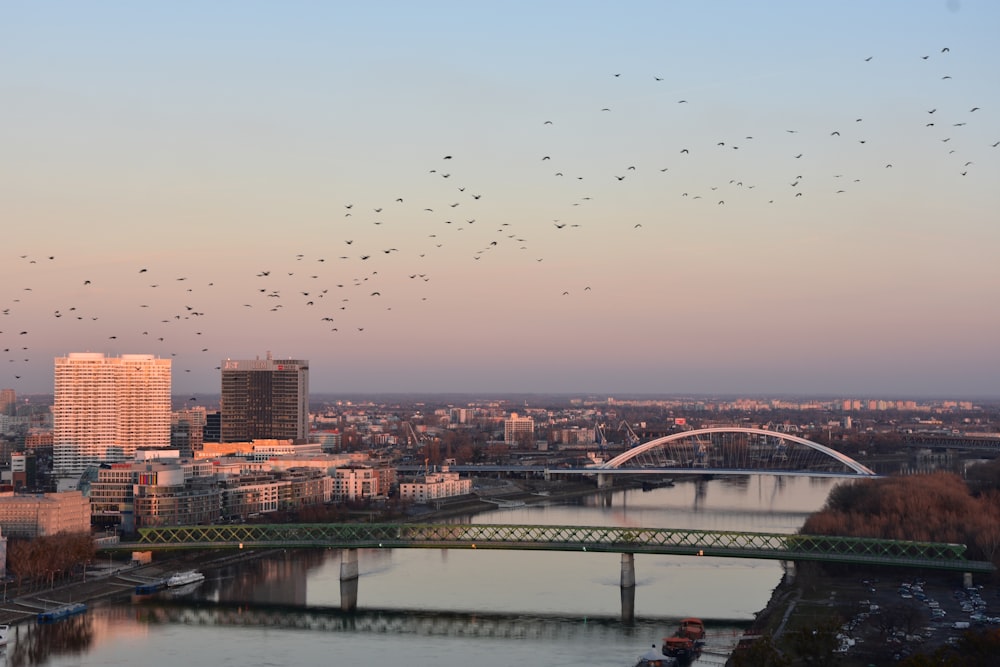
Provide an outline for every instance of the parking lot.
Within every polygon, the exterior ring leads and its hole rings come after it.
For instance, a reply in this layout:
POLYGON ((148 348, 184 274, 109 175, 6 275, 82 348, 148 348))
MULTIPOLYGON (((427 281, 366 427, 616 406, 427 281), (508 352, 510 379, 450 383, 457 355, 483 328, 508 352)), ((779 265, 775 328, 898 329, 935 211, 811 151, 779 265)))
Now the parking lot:
POLYGON ((871 660, 881 664, 888 660, 900 660, 912 654, 933 652, 939 646, 956 644, 964 632, 1000 626, 1000 600, 996 584, 977 584, 965 589, 953 574, 923 578, 887 579, 870 578, 838 587, 836 608, 840 616, 845 619, 838 636, 840 653, 847 663, 867 664, 871 660))

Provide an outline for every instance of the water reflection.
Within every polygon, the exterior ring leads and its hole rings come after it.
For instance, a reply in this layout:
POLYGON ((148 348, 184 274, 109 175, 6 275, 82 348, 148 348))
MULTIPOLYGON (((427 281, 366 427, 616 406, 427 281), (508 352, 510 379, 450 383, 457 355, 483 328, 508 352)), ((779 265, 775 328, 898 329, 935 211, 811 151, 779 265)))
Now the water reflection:
POLYGON ((256 559, 226 566, 205 582, 206 597, 218 601, 254 601, 281 604, 304 605, 307 601, 307 584, 310 574, 322 566, 328 557, 327 551, 322 549, 304 550, 276 550, 263 559, 256 559))
POLYGON ((94 616, 88 613, 68 618, 52 624, 32 624, 15 627, 15 640, 6 649, 8 667, 22 667, 43 664, 57 656, 71 656, 86 653, 91 647, 95 639, 94 616))
MULTIPOLYGON (((209 572, 203 585, 182 598, 155 597, 99 604, 85 615, 48 626, 23 626, 7 650, 8 666, 134 664, 139 653, 145 667, 174 667, 178 662, 253 665, 302 664, 354 664, 395 655, 399 664, 476 664, 480 667, 499 667, 519 662, 561 664, 567 646, 572 646, 573 665, 635 664, 634 656, 673 630, 679 617, 696 615, 709 620, 721 652, 764 605, 782 573, 777 561, 644 555, 636 557, 636 585, 629 600, 621 599, 619 554, 473 550, 359 549, 358 611, 341 612, 340 552, 336 550, 274 550, 264 557, 209 572), (634 608, 634 622, 623 622, 621 612, 626 601, 634 608)), ((808 513, 821 507, 836 481, 805 478, 757 478, 704 480, 678 479, 673 487, 609 491, 589 497, 487 513, 460 521, 482 523, 619 526, 784 532, 797 531, 808 513)))
MULTIPOLYGON (((347 613, 333 607, 302 607, 293 605, 217 603, 159 598, 135 602, 135 621, 152 625, 175 624, 194 626, 227 626, 280 628, 326 632, 352 632, 455 636, 485 636, 503 638, 528 637, 554 639, 571 639, 584 632, 589 635, 605 633, 634 635, 638 633, 645 635, 650 628, 662 629, 676 625, 677 618, 654 619, 646 618, 632 624, 623 624, 618 617, 598 616, 575 617, 556 614, 497 613, 486 611, 467 612, 373 609, 347 613)), ((716 628, 741 628, 747 625, 746 620, 716 619, 712 622, 716 628)))

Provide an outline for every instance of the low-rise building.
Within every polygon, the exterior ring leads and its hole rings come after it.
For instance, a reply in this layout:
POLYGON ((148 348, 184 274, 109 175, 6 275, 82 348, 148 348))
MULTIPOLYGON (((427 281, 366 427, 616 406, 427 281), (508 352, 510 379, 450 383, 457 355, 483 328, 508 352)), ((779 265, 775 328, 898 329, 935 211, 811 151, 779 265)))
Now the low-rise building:
POLYGON ((383 490, 380 483, 380 477, 377 470, 369 466, 357 465, 351 465, 334 469, 333 474, 333 486, 332 499, 337 502, 353 501, 385 495, 388 489, 383 490))
POLYGON ((472 479, 461 479, 458 473, 450 472, 446 466, 439 472, 428 473, 411 482, 400 482, 400 500, 421 503, 439 499, 472 493, 472 479))
POLYGON ((61 532, 76 533, 90 531, 91 516, 89 499, 77 490, 57 493, 24 494, 11 492, 0 493, 0 531, 8 537, 32 538, 57 534, 61 532))

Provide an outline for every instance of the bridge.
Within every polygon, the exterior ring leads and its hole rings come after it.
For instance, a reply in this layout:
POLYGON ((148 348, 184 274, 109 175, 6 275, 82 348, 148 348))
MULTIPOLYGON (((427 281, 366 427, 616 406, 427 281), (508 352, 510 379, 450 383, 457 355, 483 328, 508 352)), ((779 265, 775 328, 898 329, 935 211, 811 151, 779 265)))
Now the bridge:
POLYGON ((749 427, 712 427, 675 433, 640 444, 598 466, 602 473, 614 470, 662 470, 679 471, 687 469, 719 474, 723 472, 737 474, 809 474, 825 476, 853 476, 870 477, 877 476, 875 472, 844 454, 833 449, 789 433, 749 427))
POLYGON ((254 524, 144 528, 139 530, 137 539, 102 546, 103 550, 138 551, 193 549, 326 548, 347 549, 387 549, 410 548, 522 550, 733 557, 795 561, 813 561, 923 568, 969 572, 993 572, 992 563, 967 560, 965 556, 966 545, 957 544, 809 535, 680 529, 494 524, 434 524, 382 523, 378 524, 254 524))
POLYGON ((947 449, 955 449, 984 452, 1000 453, 1000 435, 993 436, 987 435, 965 435, 920 433, 906 435, 903 441, 905 446, 912 448, 947 449))
POLYGON ((142 528, 136 540, 102 545, 100 549, 137 552, 188 549, 336 548, 341 550, 341 609, 356 610, 359 578, 358 550, 412 548, 455 549, 536 550, 584 553, 621 553, 622 620, 634 621, 635 554, 649 554, 768 559, 790 562, 809 561, 921 568, 961 572, 970 584, 972 573, 993 573, 993 564, 965 558, 966 545, 864 538, 709 530, 501 524, 430 524, 384 523, 380 524, 255 524, 142 528))
MULTIPOLYGON (((821 477, 876 477, 874 471, 842 453, 823 445, 789 433, 759 428, 728 426, 682 431, 639 444, 601 464, 578 468, 536 465, 449 465, 450 471, 474 474, 517 473, 551 476, 597 476, 602 486, 619 476, 730 475, 767 475, 821 477)), ((425 466, 398 466, 400 472, 421 472, 425 466)))

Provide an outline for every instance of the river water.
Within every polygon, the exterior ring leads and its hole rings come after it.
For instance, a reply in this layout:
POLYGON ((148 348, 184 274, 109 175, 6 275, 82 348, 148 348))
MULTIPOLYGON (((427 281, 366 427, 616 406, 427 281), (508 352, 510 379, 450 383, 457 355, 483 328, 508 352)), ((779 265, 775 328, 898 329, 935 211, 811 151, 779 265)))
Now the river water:
MULTIPOLYGON (((358 611, 350 615, 340 612, 339 551, 288 551, 213 572, 206 581, 188 594, 96 603, 86 614, 45 627, 27 623, 13 629, 15 637, 0 656, 6 665, 142 665, 148 667, 209 664, 218 667, 268 667, 280 665, 425 665, 495 667, 514 665, 579 666, 633 665, 638 655, 673 632, 679 617, 703 617, 710 632, 704 654, 695 664, 721 664, 738 637, 767 602, 784 571, 778 561, 636 555, 635 622, 621 622, 620 555, 589 553, 401 549, 359 551, 358 611)), ((676 528, 784 533, 797 531, 809 513, 820 508, 836 481, 810 478, 736 477, 704 481, 688 480, 650 491, 624 490, 586 498, 489 512, 464 521, 491 523, 676 528)))

